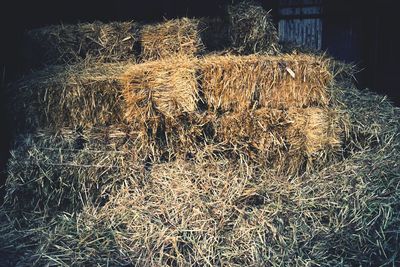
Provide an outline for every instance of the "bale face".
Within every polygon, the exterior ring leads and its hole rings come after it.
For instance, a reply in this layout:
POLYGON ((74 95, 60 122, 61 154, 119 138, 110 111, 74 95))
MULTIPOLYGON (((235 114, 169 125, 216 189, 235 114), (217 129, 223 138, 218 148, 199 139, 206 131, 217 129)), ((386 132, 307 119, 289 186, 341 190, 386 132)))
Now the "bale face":
POLYGON ((143 121, 162 115, 166 117, 171 117, 178 116, 185 112, 191 112, 197 110, 197 101, 198 97, 197 86, 197 80, 195 64, 196 61, 183 57, 181 58, 150 62, 132 66, 127 70, 122 79, 124 82, 124 96, 126 103, 126 109, 125 116, 128 121, 143 121))
POLYGON ((280 156, 278 151, 284 152, 284 137, 281 133, 290 122, 285 111, 273 110, 264 108, 252 111, 246 111, 239 113, 225 114, 212 121, 214 128, 214 134, 215 142, 240 154, 247 155, 254 160, 268 161, 272 158, 280 156))
POLYGON ((130 63, 112 63, 91 65, 93 64, 85 62, 76 65, 66 66, 53 66, 29 76, 11 85, 9 89, 13 105, 9 108, 12 116, 15 116, 19 131, 31 130, 40 127, 49 127, 53 128, 82 126, 87 127, 98 125, 107 125, 119 123, 123 121, 123 112, 122 85, 119 78, 126 68, 130 66, 130 63))
POLYGON ((346 139, 346 128, 349 122, 344 118, 342 118, 343 114, 341 114, 335 110, 316 108, 307 108, 305 109, 288 109, 288 115, 291 121, 290 125, 284 133, 286 141, 287 151, 286 155, 289 160, 289 164, 282 163, 286 169, 293 173, 299 173, 304 170, 309 171, 313 169, 317 169, 325 165, 343 152, 343 146, 346 139))
POLYGON ((245 1, 228 7, 228 14, 230 26, 230 34, 232 45, 239 53, 249 54, 261 52, 271 54, 278 52, 278 34, 271 17, 269 13, 263 9, 263 7, 252 1, 245 1))
POLYGON ((329 60, 321 57, 315 57, 307 55, 288 55, 276 57, 272 56, 246 56, 242 57, 225 55, 227 56, 213 56, 205 57, 200 63, 200 67, 202 75, 201 80, 201 85, 205 100, 212 110, 231 111, 239 111, 253 108, 254 107, 266 107, 282 109, 294 107, 325 106, 329 104, 329 96, 326 88, 332 81, 333 77, 328 68, 329 60))
POLYGON ((317 108, 292 108, 287 111, 264 108, 258 110, 227 114, 213 120, 214 131, 213 142, 224 148, 225 151, 231 151, 239 155, 246 155, 249 159, 262 164, 266 164, 272 169, 286 173, 300 173, 306 170, 317 169, 329 163, 336 156, 341 153, 343 144, 345 140, 345 121, 341 121, 338 113, 334 110, 317 108))
POLYGON ((199 21, 193 19, 183 18, 181 19, 169 20, 159 24, 153 25, 148 25, 144 26, 141 33, 142 60, 153 60, 171 57, 178 55, 194 56, 203 50, 203 46, 199 32, 199 21))
POLYGON ((114 62, 122 60, 131 60, 135 61, 138 55, 137 47, 139 39, 140 24, 133 22, 115 22, 109 23, 95 22, 93 23, 84 23, 73 25, 60 25, 52 26, 31 30, 25 34, 27 46, 25 51, 26 59, 30 63, 34 65, 41 65, 70 63, 80 61, 83 59, 91 59, 102 62, 114 62))

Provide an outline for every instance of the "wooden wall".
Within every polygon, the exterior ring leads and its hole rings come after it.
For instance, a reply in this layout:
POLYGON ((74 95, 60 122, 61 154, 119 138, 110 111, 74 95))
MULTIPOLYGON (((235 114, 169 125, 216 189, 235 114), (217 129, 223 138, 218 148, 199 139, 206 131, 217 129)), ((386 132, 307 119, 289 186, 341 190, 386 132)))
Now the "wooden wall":
POLYGON ((400 73, 396 62, 400 59, 400 49, 398 49, 398 26, 396 0, 373 0, 369 1, 355 0, 277 0, 277 17, 280 39, 285 42, 290 42, 308 47, 312 49, 321 49, 336 58, 351 63, 355 63, 361 71, 357 76, 359 89, 368 88, 381 94, 387 95, 396 105, 400 106, 400 73))
POLYGON ((294 0, 279 1, 278 21, 278 28, 280 40, 283 42, 287 42, 299 45, 303 45, 310 48, 319 50, 322 49, 322 15, 323 9, 321 0, 298 1, 294 0))

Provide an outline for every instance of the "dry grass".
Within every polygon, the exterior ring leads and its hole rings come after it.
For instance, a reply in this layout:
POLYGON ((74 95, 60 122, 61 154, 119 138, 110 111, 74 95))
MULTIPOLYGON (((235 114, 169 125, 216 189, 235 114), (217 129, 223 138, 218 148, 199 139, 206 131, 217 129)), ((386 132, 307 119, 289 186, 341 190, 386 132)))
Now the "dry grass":
POLYGON ((185 112, 192 112, 196 110, 198 97, 197 86, 196 61, 182 56, 181 58, 169 59, 159 61, 149 62, 132 66, 127 69, 122 78, 124 85, 124 97, 127 105, 125 115, 128 121, 138 121, 154 118, 160 115, 167 117, 173 117, 178 116, 185 112))
POLYGON ((253 161, 282 173, 291 174, 318 169, 336 160, 341 158, 343 147, 347 136, 348 120, 335 110, 316 108, 292 108, 287 111, 265 108, 256 110, 239 113, 226 114, 212 120, 213 142, 219 146, 221 151, 234 153, 233 155, 253 161))
MULTIPOLYGON (((53 67, 18 82, 14 87, 12 103, 18 107, 14 113, 28 130, 39 126, 44 129, 18 137, 9 163, 5 203, 0 209, 0 256, 5 264, 20 266, 125 266, 396 266, 400 264, 400 164, 400 109, 394 107, 386 98, 355 89, 348 84, 352 69, 321 56, 299 54, 275 56, 209 56, 199 60, 180 57, 136 65, 125 63, 91 65, 86 61, 75 66, 53 67), (111 124, 125 120, 129 121, 129 126, 111 124)), ((240 46, 243 52, 265 47, 252 33, 243 39, 232 30, 235 40, 245 39, 249 47, 240 46)), ((254 21, 266 21, 258 8, 261 15, 254 21)))
POLYGON ((39 212, 46 214, 63 211, 78 211, 81 207, 89 204, 96 205, 101 205, 124 184, 133 182, 137 183, 144 174, 144 162, 146 155, 141 146, 141 137, 139 133, 122 126, 115 126, 102 128, 93 128, 89 130, 76 130, 65 127, 56 133, 46 130, 41 130, 34 134, 23 135, 19 137, 8 164, 7 194, 5 198, 5 205, 19 212, 39 212))
POLYGON ((177 55, 194 56, 203 50, 203 46, 199 31, 199 21, 195 19, 182 18, 180 19, 170 20, 157 24, 144 26, 141 32, 142 60, 153 60, 172 57, 177 55))
MULTIPOLYGON (((228 266, 301 266, 312 265, 335 266, 355 266, 398 265, 400 261, 399 249, 400 197, 399 191, 400 129, 400 111, 383 98, 370 93, 332 87, 336 101, 346 109, 351 121, 349 140, 358 145, 356 150, 349 150, 346 159, 316 171, 292 176, 280 175, 275 169, 268 169, 243 158, 237 162, 229 159, 211 160, 195 158, 191 161, 178 160, 167 163, 156 163, 146 172, 143 183, 139 183, 141 175, 133 175, 128 179, 118 171, 109 174, 121 182, 117 190, 101 192, 107 196, 107 201, 98 206, 91 201, 85 201, 81 210, 47 217, 42 213, 31 214, 27 211, 21 216, 14 215, 18 210, 2 210, 0 253, 10 255, 21 265, 57 265, 61 266, 82 265, 120 265, 127 264, 151 266, 221 265, 228 266)), ((303 128, 311 123, 320 123, 321 119, 329 115, 311 110, 312 117, 304 121, 305 115, 291 124, 295 128, 303 128)), ((307 139, 312 146, 309 151, 313 152, 321 146, 307 139)), ((13 192, 17 187, 9 187, 8 191, 13 192)), ((64 148, 76 142, 68 141, 64 148)))
POLYGON ((202 75, 201 80, 201 85, 205 100, 210 107, 215 110, 230 111, 251 109, 255 107, 285 108, 294 107, 325 106, 329 104, 329 96, 326 89, 332 82, 333 76, 329 70, 330 59, 323 57, 318 57, 307 55, 258 56, 254 55, 248 56, 234 56, 227 55, 223 56, 209 56, 200 61, 200 66, 202 75))
POLYGON ((106 63, 102 64, 84 61, 78 64, 62 66, 53 66, 34 73, 10 85, 8 92, 13 106, 9 106, 10 114, 14 118, 18 129, 24 131, 42 127, 48 127, 57 128, 66 126, 75 127, 79 126, 86 127, 97 125, 106 125, 118 123, 123 120, 123 110, 124 103, 122 97, 122 85, 120 81, 120 75, 133 64, 129 62, 113 63, 106 63))
POLYGON ((261 53, 274 54, 278 51, 278 34, 270 15, 262 6, 252 1, 243 1, 237 4, 229 6, 228 10, 228 14, 230 26, 230 34, 232 45, 239 53, 246 54, 251 54, 261 52, 261 53))
POLYGON ((66 266, 75 265, 118 265, 129 264, 147 266, 186 266, 191 265, 222 266, 279 266, 283 265, 298 266, 316 265, 331 266, 343 265, 347 266, 360 265, 374 266, 382 264, 396 265, 400 262, 398 225, 400 221, 399 202, 399 136, 390 143, 375 150, 364 150, 354 154, 344 161, 330 166, 316 173, 290 179, 276 175, 270 171, 245 162, 234 166, 228 161, 199 162, 193 163, 180 161, 153 166, 151 173, 144 187, 127 187, 113 195, 103 207, 86 206, 82 212, 60 215, 47 222, 20 232, 33 235, 32 239, 40 244, 20 258, 21 262, 66 266))
POLYGON ((70 63, 80 61, 83 59, 92 59, 103 62, 114 62, 122 60, 135 60, 138 56, 137 48, 139 40, 140 24, 133 22, 115 22, 109 23, 95 22, 93 23, 84 23, 72 25, 57 25, 45 27, 28 31, 25 35, 26 45, 25 52, 28 62, 34 65, 41 65, 70 63))

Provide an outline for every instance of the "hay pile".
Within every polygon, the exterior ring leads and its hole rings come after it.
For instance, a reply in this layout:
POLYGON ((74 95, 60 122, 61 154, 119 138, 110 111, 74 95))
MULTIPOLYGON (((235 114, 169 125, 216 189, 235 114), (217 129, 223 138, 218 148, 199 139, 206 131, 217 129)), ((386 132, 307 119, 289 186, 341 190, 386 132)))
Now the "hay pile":
POLYGON ((114 62, 124 60, 131 60, 135 61, 138 56, 137 48, 139 40, 139 36, 141 25, 135 22, 114 22, 108 23, 94 22, 92 23, 82 23, 71 25, 60 25, 50 26, 32 30, 25 33, 25 44, 24 53, 27 62, 34 66, 41 65, 58 64, 78 62, 84 59, 94 59, 101 62, 114 62))
POLYGON ((270 16, 269 12, 265 11, 261 5, 253 1, 243 1, 228 7, 228 14, 230 25, 230 35, 232 47, 240 53, 249 54, 260 52, 270 54, 274 54, 279 50, 278 41, 278 34, 270 16))
POLYGON ((131 62, 108 63, 93 63, 88 61, 84 61, 74 65, 65 65, 51 66, 43 70, 35 72, 12 84, 8 91, 9 96, 11 100, 9 110, 11 115, 14 119, 18 131, 29 131, 37 128, 48 127, 56 129, 60 127, 88 127, 98 125, 106 125, 115 124, 123 121, 123 114, 122 110, 124 103, 122 99, 122 84, 120 81, 120 74, 132 64, 131 62))
POLYGON ((142 60, 154 60, 164 58, 173 57, 177 55, 195 56, 203 50, 203 44, 201 40, 199 32, 200 30, 199 25, 199 21, 194 19, 183 18, 181 19, 169 20, 159 24, 153 25, 145 25, 141 31, 141 39, 140 39, 142 50, 142 60))
MULTIPOLYGON (((400 111, 380 97, 351 90, 351 98, 344 101, 380 101, 380 115, 393 117, 389 127, 376 116, 371 118, 373 123, 382 129, 379 133, 380 145, 365 146, 342 161, 316 172, 293 177, 278 176, 274 171, 246 161, 233 166, 228 160, 196 162, 180 161, 153 165, 144 186, 126 186, 111 197, 105 205, 100 207, 88 205, 81 212, 63 213, 46 222, 32 221, 30 231, 14 231, 20 222, 8 217, 8 232, 5 232, 3 245, 8 253, 21 251, 30 252, 20 259, 20 263, 28 263, 68 265, 90 265, 97 264, 122 265, 132 263, 148 266, 163 265, 171 266, 204 265, 246 266, 259 265, 279 266, 283 265, 313 265, 338 266, 398 264, 399 238, 398 234, 400 194, 398 190, 400 150, 400 111), (12 246, 11 238, 21 241, 26 248, 12 246), (36 242, 42 246, 32 246, 36 242)), ((358 106, 349 107, 350 114, 356 114, 358 106)), ((353 123, 358 119, 352 116, 353 123)))
POLYGON ((53 66, 16 82, 10 91, 15 108, 11 110, 26 133, 18 136, 8 166, 5 203, 0 209, 0 256, 6 264, 21 266, 90 266, 94 265, 117 266, 133 265, 146 266, 354 266, 399 265, 400 181, 400 109, 396 108, 384 97, 355 89, 351 84, 351 68, 321 55, 292 54, 276 56, 246 53, 274 51, 273 40, 266 37, 268 13, 253 4, 243 11, 244 3, 234 13, 243 15, 241 20, 231 15, 231 37, 235 54, 195 56, 199 53, 199 25, 192 20, 181 19, 144 27, 141 34, 145 62, 136 65, 129 61, 93 64, 89 59, 73 65, 53 66), (259 24, 247 26, 248 30, 239 32, 252 15, 259 24))

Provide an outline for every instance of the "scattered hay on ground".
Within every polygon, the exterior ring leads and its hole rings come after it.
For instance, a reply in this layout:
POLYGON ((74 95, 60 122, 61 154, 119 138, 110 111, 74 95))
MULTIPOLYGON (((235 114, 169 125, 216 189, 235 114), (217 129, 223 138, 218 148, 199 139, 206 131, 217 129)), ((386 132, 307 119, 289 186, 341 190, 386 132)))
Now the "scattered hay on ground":
POLYGON ((34 234, 35 238, 41 240, 40 245, 24 257, 42 265, 49 264, 69 265, 122 264, 181 266, 196 265, 252 266, 257 265, 279 266, 283 265, 365 265, 396 264, 400 261, 398 253, 399 247, 398 225, 400 221, 399 205, 400 201, 398 186, 400 181, 399 170, 400 141, 398 136, 392 143, 374 150, 361 150, 342 162, 329 166, 319 172, 289 179, 247 162, 233 165, 229 161, 179 162, 154 165, 145 187, 127 187, 111 197, 103 207, 86 206, 82 212, 62 215, 39 227, 34 227, 21 232, 34 234))
POLYGON ((347 113, 350 121, 351 132, 352 136, 350 141, 349 148, 359 149, 379 146, 389 142, 398 132, 398 119, 400 116, 400 111, 398 108, 394 108, 392 103, 388 101, 387 97, 376 94, 367 89, 359 90, 353 86, 348 87, 340 83, 329 89, 331 91, 333 103, 347 113))
POLYGON ((123 121, 123 110, 124 102, 122 98, 122 85, 120 81, 120 75, 133 64, 128 62, 114 63, 94 64, 86 61, 78 64, 62 66, 52 66, 38 72, 36 72, 10 85, 8 92, 10 96, 10 116, 15 117, 16 128, 23 131, 27 131, 42 127, 47 128, 47 127, 58 128, 66 126, 75 127, 79 126, 86 127, 98 125, 107 125, 119 123, 123 121))
POLYGON ((12 208, 17 212, 40 212, 44 214, 51 214, 55 212, 67 211, 71 212, 78 211, 82 206, 90 204, 101 205, 123 185, 131 184, 137 187, 142 174, 143 177, 146 153, 141 146, 141 134, 121 126, 101 128, 93 128, 89 130, 77 130, 65 128, 56 133, 51 131, 41 130, 34 134, 29 134, 20 136, 11 155, 8 165, 7 193, 5 199, 5 205, 12 208))
POLYGON ((140 24, 133 22, 119 22, 103 23, 98 21, 91 23, 83 23, 72 25, 57 25, 45 27, 28 31, 25 35, 26 44, 25 49, 26 60, 33 66, 38 65, 59 64, 76 62, 85 59, 91 59, 101 62, 114 62, 124 60, 130 60, 134 61, 138 56, 137 48, 139 40, 140 24))
POLYGON ((203 44, 200 36, 199 21, 196 19, 183 18, 179 19, 170 20, 157 24, 144 26, 141 32, 141 46, 142 52, 141 54, 142 60, 154 60, 173 57, 179 55, 194 56, 203 50, 203 44))
POLYGON ((333 76, 329 70, 330 59, 322 57, 316 57, 309 55, 298 55, 264 56, 255 55, 247 56, 234 56, 227 55, 223 56, 210 56, 206 57, 199 62, 201 71, 201 86, 205 101, 209 105, 211 109, 216 110, 228 111, 233 110, 247 110, 256 107, 285 108, 294 107, 325 106, 329 104, 329 96, 326 89, 332 82, 333 76))
POLYGON ((232 45, 239 53, 250 54, 261 52, 263 53, 274 54, 278 51, 279 47, 278 42, 278 34, 270 15, 262 6, 252 1, 244 1, 228 7, 228 14, 230 26, 230 34, 232 45))

